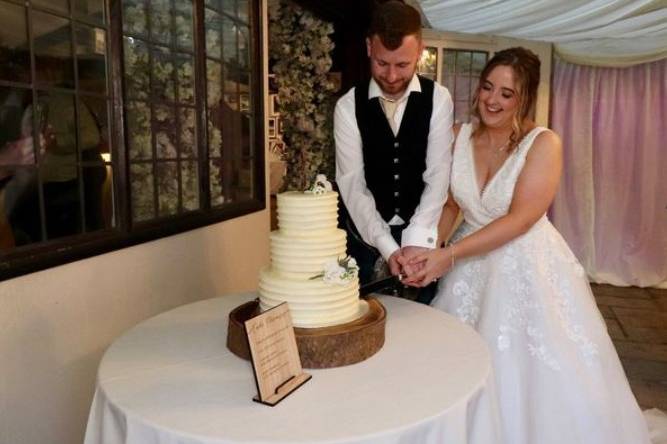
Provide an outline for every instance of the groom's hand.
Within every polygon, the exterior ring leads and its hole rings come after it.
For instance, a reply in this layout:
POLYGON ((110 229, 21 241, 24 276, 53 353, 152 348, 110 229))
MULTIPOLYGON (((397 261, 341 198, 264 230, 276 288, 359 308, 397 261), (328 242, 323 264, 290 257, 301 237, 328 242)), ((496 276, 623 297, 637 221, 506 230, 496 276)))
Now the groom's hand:
POLYGON ((390 273, 394 276, 400 277, 402 273, 402 267, 400 262, 404 262, 402 255, 401 249, 398 249, 389 257, 387 262, 389 267, 390 273))

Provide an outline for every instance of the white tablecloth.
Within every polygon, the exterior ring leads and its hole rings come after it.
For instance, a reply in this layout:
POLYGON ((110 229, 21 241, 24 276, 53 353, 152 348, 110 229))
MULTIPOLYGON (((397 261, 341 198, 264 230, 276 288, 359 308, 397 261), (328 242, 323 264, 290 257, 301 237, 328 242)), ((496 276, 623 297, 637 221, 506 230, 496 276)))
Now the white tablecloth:
POLYGON ((415 443, 489 444, 499 442, 499 421, 489 352, 482 340, 473 330, 444 313, 420 304, 392 297, 379 297, 387 311, 385 346, 369 360, 350 366, 321 370, 305 369, 313 378, 273 408, 252 401, 256 388, 250 363, 235 356, 225 346, 228 313, 235 307, 257 296, 251 293, 206 300, 180 307, 144 321, 116 340, 106 352, 100 365, 96 390, 85 437, 85 444, 302 443, 415 443))

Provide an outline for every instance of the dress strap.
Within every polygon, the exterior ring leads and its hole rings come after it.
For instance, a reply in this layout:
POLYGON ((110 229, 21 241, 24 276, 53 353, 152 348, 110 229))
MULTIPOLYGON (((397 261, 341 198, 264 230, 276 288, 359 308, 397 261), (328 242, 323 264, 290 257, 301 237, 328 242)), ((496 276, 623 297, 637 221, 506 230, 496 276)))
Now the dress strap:
POLYGON ((537 126, 527 133, 524 137, 519 143, 517 147, 518 154, 522 157, 526 157, 528 152, 532 146, 534 141, 536 137, 544 131, 548 131, 548 128, 537 126))

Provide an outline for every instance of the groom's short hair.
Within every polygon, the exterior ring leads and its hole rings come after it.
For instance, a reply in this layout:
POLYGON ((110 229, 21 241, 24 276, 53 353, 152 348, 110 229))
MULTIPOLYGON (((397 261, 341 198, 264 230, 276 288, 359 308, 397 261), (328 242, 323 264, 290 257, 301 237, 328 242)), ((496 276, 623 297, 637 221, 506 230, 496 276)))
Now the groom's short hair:
POLYGON ((404 37, 410 35, 414 35, 421 40, 421 17, 419 11, 399 0, 390 0, 378 5, 373 11, 369 28, 367 35, 369 39, 377 35, 385 48, 392 51, 401 46, 404 37))

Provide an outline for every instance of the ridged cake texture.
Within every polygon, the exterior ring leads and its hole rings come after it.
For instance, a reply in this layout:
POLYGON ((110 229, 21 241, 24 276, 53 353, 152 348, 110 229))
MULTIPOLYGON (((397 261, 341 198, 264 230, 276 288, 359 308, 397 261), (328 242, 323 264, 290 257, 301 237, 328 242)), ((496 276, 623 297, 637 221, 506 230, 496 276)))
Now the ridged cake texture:
POLYGON ((265 310, 286 301, 289 305, 294 327, 320 327, 339 324, 350 321, 358 317, 360 312, 359 285, 356 278, 341 285, 325 282, 321 278, 311 279, 322 272, 326 263, 346 256, 346 231, 337 228, 338 220, 338 194, 334 192, 327 192, 320 194, 304 192, 288 192, 277 195, 277 216, 279 229, 270 234, 270 251, 271 265, 261 271, 259 281, 260 307, 265 310))

